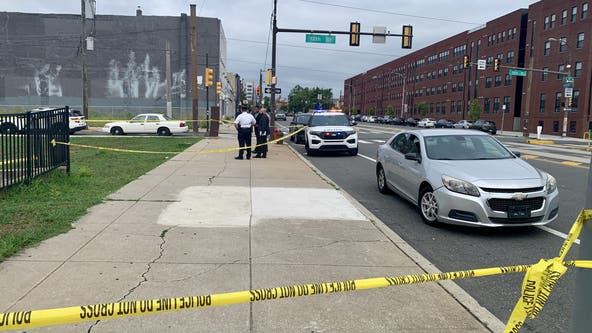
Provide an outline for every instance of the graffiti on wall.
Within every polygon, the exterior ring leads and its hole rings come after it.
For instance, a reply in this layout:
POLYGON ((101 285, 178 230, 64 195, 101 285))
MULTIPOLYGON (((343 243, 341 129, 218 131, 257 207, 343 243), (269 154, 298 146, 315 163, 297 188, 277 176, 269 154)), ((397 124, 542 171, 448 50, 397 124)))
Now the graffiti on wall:
MULTIPOLYGON (((125 66, 121 66, 117 60, 111 59, 109 63, 107 82, 107 97, 132 98, 138 98, 157 99, 162 98, 166 93, 166 80, 158 67, 151 64, 150 54, 146 54, 142 63, 137 63, 135 52, 130 51, 127 62, 125 66)), ((181 71, 172 73, 172 80, 171 84, 173 94, 178 95, 182 98, 186 98, 186 76, 185 69, 181 71)))
POLYGON ((62 88, 59 79, 60 73, 62 69, 62 65, 54 65, 46 64, 39 68, 34 68, 34 81, 35 93, 39 96, 55 96, 62 97, 62 88))

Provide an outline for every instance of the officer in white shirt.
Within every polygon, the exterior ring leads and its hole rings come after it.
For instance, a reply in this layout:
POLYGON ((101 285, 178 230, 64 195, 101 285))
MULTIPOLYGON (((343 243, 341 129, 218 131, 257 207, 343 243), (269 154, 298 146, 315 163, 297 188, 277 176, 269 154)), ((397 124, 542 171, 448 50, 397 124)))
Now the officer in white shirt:
POLYGON ((246 148, 246 159, 251 159, 251 146, 252 128, 256 122, 255 118, 249 113, 247 105, 241 105, 241 114, 237 116, 234 122, 234 125, 238 132, 239 151, 239 155, 234 159, 243 160, 243 152, 246 148))

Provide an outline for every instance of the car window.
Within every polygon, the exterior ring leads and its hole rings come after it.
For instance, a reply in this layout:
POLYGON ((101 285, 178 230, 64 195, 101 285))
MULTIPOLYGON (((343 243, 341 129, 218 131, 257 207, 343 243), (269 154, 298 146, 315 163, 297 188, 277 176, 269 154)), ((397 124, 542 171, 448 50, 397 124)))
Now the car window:
POLYGON ((295 122, 298 124, 304 124, 308 123, 308 121, 311 116, 310 114, 305 114, 303 115, 298 115, 295 122))
POLYGON ((407 152, 405 153, 415 153, 419 155, 420 151, 420 146, 419 139, 414 135, 410 135, 407 141, 407 152))
POLYGON ((312 116, 310 120, 310 125, 311 127, 318 126, 349 126, 349 121, 345 115, 335 115, 333 116, 312 116))
POLYGON ((149 115, 147 119, 148 122, 156 122, 160 121, 160 118, 158 116, 154 115, 149 115))
POLYGON ((131 120, 131 122, 144 122, 146 117, 145 115, 140 115, 133 117, 131 120))
POLYGON ((404 133, 401 133, 394 138, 391 143, 391 147, 395 150, 403 154, 407 151, 408 139, 408 134, 404 133))
POLYGON ((173 119, 167 115, 163 115, 163 118, 168 121, 171 121, 173 119))
POLYGON ((513 158, 513 155, 501 144, 491 136, 477 135, 470 136, 466 135, 447 135, 445 136, 431 136, 423 138, 425 141, 426 153, 430 159, 441 160, 477 160, 496 159, 513 158))

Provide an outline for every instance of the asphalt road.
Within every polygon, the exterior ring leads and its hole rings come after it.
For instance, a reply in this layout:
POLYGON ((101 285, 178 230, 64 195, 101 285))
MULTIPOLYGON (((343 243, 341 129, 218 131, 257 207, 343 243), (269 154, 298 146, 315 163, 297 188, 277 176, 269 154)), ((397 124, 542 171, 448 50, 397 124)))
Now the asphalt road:
MULTIPOLYGON (((392 136, 398 128, 390 126, 360 124, 358 128, 360 141, 358 157, 352 157, 346 154, 334 154, 310 157, 306 156, 303 145, 292 145, 313 164, 339 186, 348 192, 425 257, 442 271, 451 271, 522 264, 534 264, 542 258, 549 258, 557 256, 564 239, 577 215, 584 205, 586 178, 588 174, 587 163, 576 165, 572 161, 589 161, 590 157, 570 148, 569 144, 550 147, 529 145, 521 138, 497 137, 515 151, 519 152, 534 166, 550 173, 557 178, 560 192, 560 219, 549 226, 536 227, 491 229, 450 226, 431 227, 424 224, 418 214, 416 207, 394 194, 384 195, 377 191, 375 172, 375 162, 377 146, 392 136)), ((508 319, 520 293, 523 274, 510 274, 464 280, 456 282, 482 305, 504 322, 508 319)), ((575 282, 575 270, 570 268, 556 286, 543 310, 535 320, 528 320, 520 332, 567 332, 572 311, 575 282)), ((567 259, 575 258, 579 245, 574 245, 567 259)))

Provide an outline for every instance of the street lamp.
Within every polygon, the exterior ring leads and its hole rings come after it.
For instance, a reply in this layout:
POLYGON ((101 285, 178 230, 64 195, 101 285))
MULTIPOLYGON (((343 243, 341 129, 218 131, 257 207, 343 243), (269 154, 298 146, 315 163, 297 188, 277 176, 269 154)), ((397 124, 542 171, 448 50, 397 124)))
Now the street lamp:
POLYGON ((568 102, 568 91, 570 94, 570 98, 573 91, 573 82, 568 82, 571 77, 571 66, 572 56, 571 49, 567 42, 567 38, 549 38, 545 41, 553 41, 558 42, 560 46, 565 45, 568 50, 568 60, 566 65, 567 71, 567 77, 563 79, 565 91, 564 92, 564 114, 562 130, 562 136, 567 137, 568 112, 572 110, 568 102))

